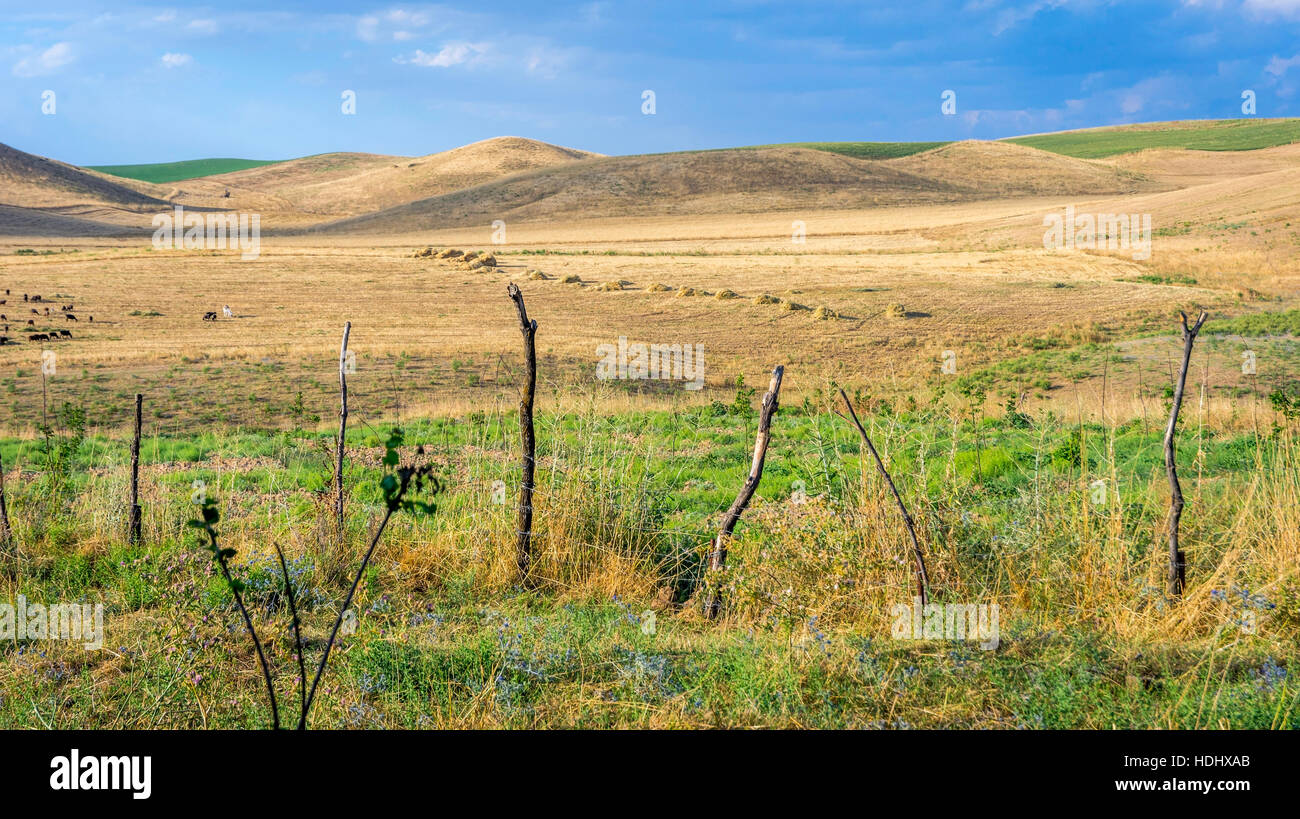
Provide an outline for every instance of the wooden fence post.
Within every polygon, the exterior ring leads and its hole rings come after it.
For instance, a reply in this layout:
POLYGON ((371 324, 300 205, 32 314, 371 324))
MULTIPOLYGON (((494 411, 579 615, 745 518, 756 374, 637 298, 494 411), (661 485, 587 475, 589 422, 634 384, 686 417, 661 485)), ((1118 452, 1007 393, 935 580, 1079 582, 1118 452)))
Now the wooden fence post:
POLYGON ((913 546, 914 570, 918 596, 922 606, 926 605, 928 598, 928 577, 923 553, 916 534, 914 523, 894 483, 863 426, 860 422, 844 390, 840 388, 840 394, 849 413, 849 417, 858 430, 862 439, 875 462, 879 471, 892 493, 902 516, 913 546))
POLYGON ((7 507, 4 488, 4 468, 2 458, 0 456, 0 545, 8 545, 12 539, 12 532, 7 513, 7 507))
POLYGON ((532 507, 535 477, 535 437, 533 417, 536 374, 535 338, 537 322, 528 318, 522 293, 515 283, 509 283, 507 291, 517 308, 524 345, 526 372, 525 388, 520 403, 520 420, 522 455, 522 481, 520 489, 517 522, 516 563, 523 583, 528 581, 531 558, 531 545, 532 507))
POLYGON ((131 544, 137 544, 141 541, 142 511, 139 502, 139 457, 142 428, 142 406, 143 394, 136 393, 135 400, 134 431, 131 453, 131 472, 129 526, 128 539, 131 544))
POLYGON ((350 322, 345 322, 339 356, 340 403, 340 424, 337 442, 335 466, 335 484, 336 492, 335 507, 336 541, 341 545, 344 539, 345 524, 344 519, 344 477, 343 473, 346 429, 348 414, 346 368, 347 351, 350 332, 350 322))
POLYGON ((773 371, 769 387, 763 398, 760 414, 757 436, 749 474, 737 497, 724 517, 721 528, 713 543, 709 569, 714 578, 712 586, 708 589, 704 603, 704 611, 709 619, 715 619, 719 614, 721 603, 721 593, 717 585, 720 581, 720 574, 725 568, 727 553, 727 543, 741 515, 747 507, 760 483, 769 442, 771 421, 778 407, 778 398, 783 376, 784 366, 777 366, 773 371))
POLYGON ((1164 451, 1166 470, 1171 489, 1171 506, 1168 536, 1169 558, 1169 568, 1167 590, 1170 596, 1176 598, 1181 596, 1185 586, 1185 557, 1179 546, 1179 527, 1184 501, 1176 470, 1175 453, 1175 438, 1176 426, 1184 393, 1185 383, 1194 341, 1208 315, 1203 310, 1194 325, 1189 330, 1186 313, 1180 313, 1183 347, 1183 355, 1174 394, 1170 417, 1164 438, 1164 451))

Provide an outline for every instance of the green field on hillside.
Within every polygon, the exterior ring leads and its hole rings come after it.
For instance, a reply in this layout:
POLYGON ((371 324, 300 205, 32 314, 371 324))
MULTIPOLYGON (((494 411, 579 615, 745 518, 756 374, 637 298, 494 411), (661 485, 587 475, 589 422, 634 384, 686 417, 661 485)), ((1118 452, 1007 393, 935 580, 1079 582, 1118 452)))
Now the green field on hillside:
POLYGON ((120 177, 152 183, 166 183, 237 171, 277 163, 284 160, 255 160, 232 158, 208 158, 175 162, 121 165, 86 166, 92 170, 120 177))
POLYGON ((1079 158, 1100 158, 1147 149, 1167 148, 1215 151, 1237 151, 1261 149, 1300 141, 1300 119, 1268 120, 1218 120, 1160 123, 1094 129, 1010 138, 1005 141, 1079 158))

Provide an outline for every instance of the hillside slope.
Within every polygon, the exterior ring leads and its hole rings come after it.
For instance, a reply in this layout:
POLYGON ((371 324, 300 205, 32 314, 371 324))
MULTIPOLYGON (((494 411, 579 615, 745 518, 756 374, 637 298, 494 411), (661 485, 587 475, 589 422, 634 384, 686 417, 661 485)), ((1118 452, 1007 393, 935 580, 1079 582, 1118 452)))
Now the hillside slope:
POLYGON ((140 212, 164 208, 168 203, 133 186, 122 184, 109 177, 54 160, 21 151, 0 143, 0 205, 39 209, 79 206, 104 206, 140 212))
POLYGON ((1153 189, 1152 183, 1140 174, 1105 163, 1078 159, 1025 146, 1001 142, 964 141, 887 162, 896 167, 928 178, 942 179, 981 198, 1048 195, 1088 195, 1130 193, 1153 189))
POLYGON ((599 156, 582 151, 516 137, 502 137, 482 141, 447 151, 414 158, 355 153, 337 153, 314 156, 178 183, 177 201, 213 206, 220 197, 226 206, 238 208, 252 206, 326 216, 350 216, 376 211, 482 184, 514 173, 557 166, 599 156))
POLYGON ((1017 146, 983 143, 961 143, 896 160, 867 160, 811 149, 785 147, 602 158, 519 174, 493 182, 322 226, 323 231, 398 233, 439 227, 489 223, 496 218, 532 221, 556 218, 657 215, 880 207, 965 201, 1007 196, 1111 194, 1163 189, 1155 183, 1123 170, 1017 146))

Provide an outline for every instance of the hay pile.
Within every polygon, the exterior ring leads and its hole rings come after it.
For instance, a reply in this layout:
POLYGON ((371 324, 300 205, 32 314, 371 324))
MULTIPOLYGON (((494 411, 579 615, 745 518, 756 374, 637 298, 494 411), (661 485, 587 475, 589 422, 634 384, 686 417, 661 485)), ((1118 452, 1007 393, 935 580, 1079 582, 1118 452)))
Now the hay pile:
POLYGON ((578 274, 566 274, 561 281, 566 284, 580 284, 582 280, 578 274))
POLYGON ((542 272, 534 269, 528 271, 528 278, 532 280, 548 280, 548 276, 542 272))
POLYGON ((834 310, 824 306, 819 306, 813 313, 814 318, 821 320, 833 320, 839 318, 839 314, 834 310))
POLYGON ((416 250, 410 255, 414 258, 421 258, 433 256, 437 250, 431 246, 426 246, 425 248, 416 250))
POLYGON ((652 292, 670 292, 672 288, 661 283, 654 283, 647 289, 652 292))
POLYGON ((480 257, 479 260, 484 267, 497 267, 497 260, 495 256, 491 254, 487 254, 480 257))
POLYGON ((768 305, 781 303, 779 299, 768 294, 763 294, 753 299, 752 303, 756 305, 768 305))
POLYGON ((720 300, 725 300, 739 298, 739 295, 730 289, 724 289, 717 292, 714 296, 715 299, 720 300))
POLYGON ((782 310, 787 312, 802 311, 810 309, 804 305, 788 300, 782 300, 781 303, 782 310))
POLYGON ((904 306, 899 303, 890 303, 885 309, 886 316, 893 318, 906 318, 906 311, 904 306))
POLYGON ((478 251, 468 251, 463 256, 463 261, 468 262, 473 260, 480 255, 478 251))
POLYGON ((461 250, 449 248, 438 254, 437 258, 444 259, 454 258, 463 255, 461 250))
POLYGON ((691 287, 683 287, 676 292, 676 297, 680 298, 685 297, 692 297, 697 295, 697 291, 691 287))
POLYGON ((623 289, 621 281, 608 281, 599 285, 596 289, 599 291, 607 292, 612 291, 620 291, 623 289))

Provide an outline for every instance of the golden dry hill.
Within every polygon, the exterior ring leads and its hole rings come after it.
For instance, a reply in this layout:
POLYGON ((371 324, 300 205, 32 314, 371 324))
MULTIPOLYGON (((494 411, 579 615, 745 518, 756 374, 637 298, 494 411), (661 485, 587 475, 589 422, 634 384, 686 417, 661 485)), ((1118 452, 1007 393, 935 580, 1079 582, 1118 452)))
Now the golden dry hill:
POLYGON ((56 211, 61 208, 84 206, 104 206, 131 210, 152 209, 166 205, 156 197, 140 189, 121 180, 44 157, 30 154, 0 143, 0 205, 56 211))
POLYGON ((421 157, 405 157, 358 153, 330 153, 177 183, 177 202, 219 207, 224 199, 233 208, 254 208, 271 212, 293 212, 315 216, 354 216, 460 190, 520 172, 550 168, 597 156, 586 152, 517 137, 500 137, 421 157))
POLYGON ((1075 159, 1011 144, 964 142, 898 160, 861 159, 797 146, 609 157, 536 170, 323 226, 321 231, 399 233, 441 227, 486 224, 496 219, 533 222, 564 218, 768 212, 812 208, 823 210, 910 206, 1045 194, 1087 196, 1161 190, 1167 188, 1142 176, 1097 162, 1075 159))

